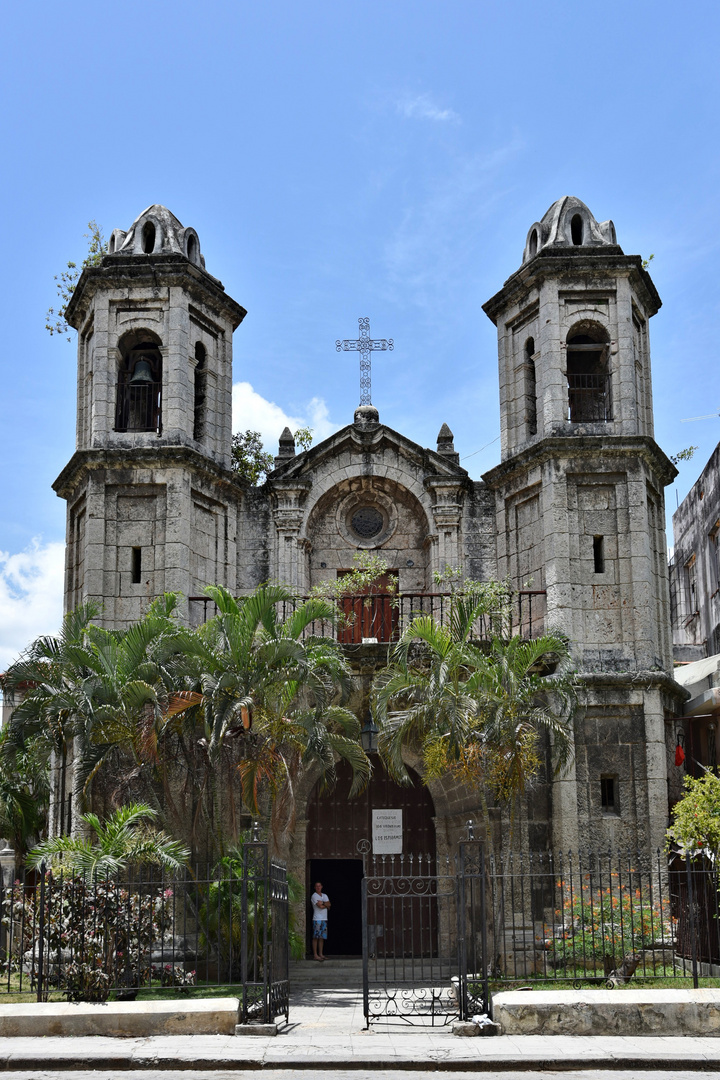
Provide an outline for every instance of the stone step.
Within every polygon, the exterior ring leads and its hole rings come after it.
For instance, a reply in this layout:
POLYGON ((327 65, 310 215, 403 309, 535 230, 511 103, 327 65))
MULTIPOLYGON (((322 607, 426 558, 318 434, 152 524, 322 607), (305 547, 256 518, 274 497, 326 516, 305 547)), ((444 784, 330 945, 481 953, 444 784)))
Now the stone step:
POLYGON ((362 989, 362 960, 337 958, 330 956, 323 962, 308 960, 292 962, 289 969, 289 979, 291 991, 305 988, 310 989, 339 988, 362 989))

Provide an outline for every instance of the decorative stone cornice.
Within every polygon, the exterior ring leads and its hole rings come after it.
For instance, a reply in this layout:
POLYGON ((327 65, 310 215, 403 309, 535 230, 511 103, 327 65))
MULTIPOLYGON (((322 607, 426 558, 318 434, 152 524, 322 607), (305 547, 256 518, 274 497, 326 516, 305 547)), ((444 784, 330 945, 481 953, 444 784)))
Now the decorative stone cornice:
POLYGON ((189 468, 228 490, 235 498, 240 499, 248 484, 231 471, 222 467, 189 446, 160 444, 156 447, 110 448, 80 450, 76 452, 51 486, 59 497, 66 498, 94 472, 105 470, 116 472, 141 468, 146 469, 156 468, 164 470, 175 467, 189 468))
POLYGON ((225 292, 222 283, 201 267, 193 264, 181 254, 154 254, 145 256, 131 255, 115 255, 105 257, 99 266, 84 268, 68 305, 66 317, 69 324, 77 330, 85 320, 92 297, 99 289, 137 288, 145 285, 155 288, 168 286, 184 288, 186 292, 198 291, 205 299, 210 298, 216 307, 226 315, 236 329, 248 312, 225 292))
POLYGON ((388 444, 394 447, 399 454, 425 470, 428 476, 455 478, 466 484, 470 483, 467 471, 453 461, 451 457, 423 447, 385 425, 374 423, 365 427, 355 424, 348 425, 316 445, 277 466, 268 478, 271 485, 275 485, 282 480, 289 480, 313 473, 325 458, 336 456, 347 447, 356 452, 377 455, 383 446, 388 444))
POLYGON ((483 474, 482 479, 493 490, 529 467, 553 459, 566 457, 573 460, 580 470, 583 459, 588 459, 591 471, 597 472, 598 454, 625 456, 632 454, 643 458, 651 468, 657 471, 660 479, 666 485, 672 482, 679 473, 670 460, 654 440, 647 436, 569 435, 565 436, 553 436, 537 441, 483 474))
POLYGON ((642 266, 642 258, 638 255, 624 255, 621 248, 546 248, 508 278, 501 289, 483 305, 483 310, 495 324, 502 311, 531 288, 536 287, 548 276, 556 279, 565 274, 575 275, 583 271, 594 273, 625 274, 630 276, 647 309, 648 315, 654 315, 661 306, 662 302, 649 274, 642 266))
POLYGON ((691 695, 687 689, 678 683, 666 671, 640 670, 635 672, 581 672, 577 674, 579 682, 589 687, 597 688, 624 689, 659 689, 669 694, 681 702, 689 699, 691 695))

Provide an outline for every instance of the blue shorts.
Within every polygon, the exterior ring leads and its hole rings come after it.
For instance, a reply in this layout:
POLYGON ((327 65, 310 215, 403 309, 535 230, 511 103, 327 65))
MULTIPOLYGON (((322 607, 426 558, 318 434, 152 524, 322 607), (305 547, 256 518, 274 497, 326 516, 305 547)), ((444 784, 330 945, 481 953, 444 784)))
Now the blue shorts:
POLYGON ((312 927, 312 935, 313 939, 318 939, 327 940, 327 934, 328 920, 313 920, 312 927))

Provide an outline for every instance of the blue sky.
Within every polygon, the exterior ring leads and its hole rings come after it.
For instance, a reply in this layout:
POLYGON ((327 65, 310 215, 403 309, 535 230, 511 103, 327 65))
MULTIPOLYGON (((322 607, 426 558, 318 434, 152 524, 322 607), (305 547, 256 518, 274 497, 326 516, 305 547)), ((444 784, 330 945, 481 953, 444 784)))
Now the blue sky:
POLYGON ((400 0, 306 3, 209 0, 110 4, 41 2, 4 6, 2 56, 2 322, 4 333, 0 438, 0 668, 37 633, 56 629, 61 609, 64 506, 49 486, 73 451, 75 423, 74 345, 46 334, 43 315, 53 300, 53 278, 70 258, 82 259, 87 220, 125 229, 145 206, 158 201, 198 231, 208 268, 249 312, 235 336, 236 427, 260 427, 271 448, 287 418, 312 425, 320 437, 350 420, 358 398, 357 354, 335 354, 334 339, 355 336, 358 316, 370 316, 373 336, 394 337, 396 351, 375 357, 372 396, 384 422, 429 446, 443 421, 450 423, 464 464, 475 478, 500 458, 495 331, 480 306, 519 265, 527 230, 560 195, 578 195, 600 220, 613 218, 624 251, 656 256, 650 269, 665 304, 651 325, 657 439, 668 453, 697 443, 696 460, 682 467, 676 493, 682 498, 720 437, 720 419, 683 424, 679 420, 720 410, 718 363, 719 134, 718 5, 700 1, 684 8, 661 0, 601 4, 400 0))

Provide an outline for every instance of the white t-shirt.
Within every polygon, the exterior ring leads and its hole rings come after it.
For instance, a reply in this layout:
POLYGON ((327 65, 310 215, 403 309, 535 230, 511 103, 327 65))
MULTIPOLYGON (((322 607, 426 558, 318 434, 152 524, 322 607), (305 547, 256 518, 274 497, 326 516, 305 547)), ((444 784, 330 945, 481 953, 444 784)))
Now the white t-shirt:
POLYGON ((326 893, 319 894, 315 891, 311 897, 311 902, 313 906, 313 921, 327 921, 328 917, 328 908, 318 908, 317 905, 320 901, 329 902, 329 899, 326 893))

